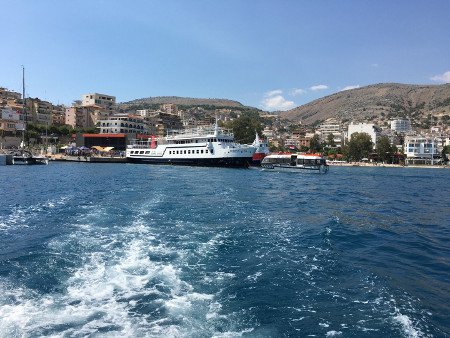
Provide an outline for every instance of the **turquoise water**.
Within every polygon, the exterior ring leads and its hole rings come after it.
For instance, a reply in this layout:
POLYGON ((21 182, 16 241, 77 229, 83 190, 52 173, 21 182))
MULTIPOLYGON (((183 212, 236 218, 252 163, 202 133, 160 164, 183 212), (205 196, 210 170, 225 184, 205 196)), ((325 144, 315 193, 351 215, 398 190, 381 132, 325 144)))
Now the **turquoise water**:
POLYGON ((173 337, 447 337, 450 333, 450 170, 440 169, 332 167, 327 175, 262 172, 257 170, 116 164, 51 163, 47 166, 7 166, 0 169, 0 337, 35 337, 40 336, 173 337))

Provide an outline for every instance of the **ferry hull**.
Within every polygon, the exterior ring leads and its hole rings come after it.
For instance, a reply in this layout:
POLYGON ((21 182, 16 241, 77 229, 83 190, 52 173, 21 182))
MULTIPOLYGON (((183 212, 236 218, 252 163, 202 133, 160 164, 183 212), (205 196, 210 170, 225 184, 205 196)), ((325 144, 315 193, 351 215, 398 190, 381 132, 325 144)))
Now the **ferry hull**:
POLYGON ((267 154, 265 153, 255 153, 252 158, 251 166, 261 166, 261 163, 264 158, 267 154))
POLYGON ((241 157, 219 158, 173 158, 169 159, 165 158, 153 158, 149 157, 145 158, 141 157, 129 157, 128 160, 131 163, 156 164, 178 165, 193 166, 218 167, 224 167, 245 168, 249 167, 252 161, 252 157, 241 157))

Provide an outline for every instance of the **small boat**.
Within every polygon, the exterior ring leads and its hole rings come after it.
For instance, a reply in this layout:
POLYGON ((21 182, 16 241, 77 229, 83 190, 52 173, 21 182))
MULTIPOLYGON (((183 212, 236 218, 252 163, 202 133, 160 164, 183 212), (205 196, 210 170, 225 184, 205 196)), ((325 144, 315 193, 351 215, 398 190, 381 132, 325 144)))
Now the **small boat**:
POLYGON ((254 166, 261 166, 261 163, 265 156, 267 156, 270 152, 267 142, 263 141, 261 141, 258 134, 256 132, 256 136, 254 141, 251 145, 256 148, 256 150, 252 158, 252 163, 250 163, 254 166))
POLYGON ((262 161, 261 166, 264 170, 275 171, 298 172, 315 172, 323 174, 327 174, 329 167, 324 157, 320 154, 305 154, 299 153, 297 154, 271 154, 265 157, 262 161))
POLYGON ((20 164, 29 165, 33 165, 37 164, 46 165, 48 164, 48 158, 44 156, 34 155, 30 152, 26 150, 19 150, 17 151, 12 153, 13 157, 13 164, 16 165, 22 165, 20 164))

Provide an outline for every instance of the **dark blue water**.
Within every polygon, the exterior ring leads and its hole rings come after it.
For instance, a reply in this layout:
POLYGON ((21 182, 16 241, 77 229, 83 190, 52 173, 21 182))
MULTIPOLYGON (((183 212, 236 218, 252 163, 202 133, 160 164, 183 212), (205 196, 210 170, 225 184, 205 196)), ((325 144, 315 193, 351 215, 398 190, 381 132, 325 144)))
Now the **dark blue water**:
POLYGON ((450 337, 450 169, 440 169, 332 167, 328 175, 304 175, 233 169, 111 164, 78 164, 52 163, 47 166, 7 166, 0 169, 0 337, 68 337, 100 336, 113 337, 298 337, 450 337))

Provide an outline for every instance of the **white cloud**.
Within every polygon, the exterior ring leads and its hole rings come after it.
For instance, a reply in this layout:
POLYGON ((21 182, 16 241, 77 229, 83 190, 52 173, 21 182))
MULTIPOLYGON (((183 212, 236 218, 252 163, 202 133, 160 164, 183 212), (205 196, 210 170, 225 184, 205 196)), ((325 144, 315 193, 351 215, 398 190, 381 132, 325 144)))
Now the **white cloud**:
POLYGON ((306 93, 306 90, 298 88, 294 88, 290 93, 292 97, 293 96, 302 95, 306 93))
POLYGON ((373 63, 372 62, 371 67, 377 68, 379 65, 378 63, 373 63))
POLYGON ((431 81, 432 80, 437 82, 450 83, 450 71, 448 71, 442 74, 431 77, 431 81))
POLYGON ((317 85, 310 87, 310 90, 315 91, 319 91, 328 89, 328 86, 326 85, 317 85))
POLYGON ((266 98, 262 100, 262 106, 264 110, 272 111, 283 110, 288 110, 294 107, 295 103, 292 101, 287 100, 281 95, 273 94, 274 91, 273 91, 266 94, 266 98))
POLYGON ((360 88, 360 85, 350 85, 345 87, 340 91, 350 90, 353 89, 360 88))
POLYGON ((279 95, 280 95, 284 92, 282 90, 278 89, 274 90, 273 90, 266 93, 265 95, 268 97, 279 95))

